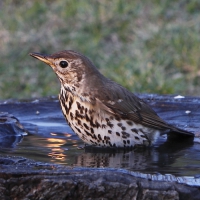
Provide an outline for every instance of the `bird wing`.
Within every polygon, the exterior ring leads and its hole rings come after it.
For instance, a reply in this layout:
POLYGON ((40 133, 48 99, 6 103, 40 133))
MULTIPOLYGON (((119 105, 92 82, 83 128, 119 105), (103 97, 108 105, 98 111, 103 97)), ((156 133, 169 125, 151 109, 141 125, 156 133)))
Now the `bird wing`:
POLYGON ((169 129, 172 127, 169 125, 157 115, 155 111, 147 104, 142 100, 121 86, 112 82, 113 83, 106 87, 106 90, 102 90, 100 95, 98 95, 98 99, 99 103, 97 104, 101 105, 102 103, 102 109, 115 115, 117 115, 126 120, 131 120, 135 122, 135 123, 139 123, 145 126, 157 129, 164 130, 169 129))
POLYGON ((193 134, 187 131, 180 129, 168 124, 158 116, 154 110, 146 103, 142 100, 126 89, 120 85, 108 79, 104 79, 104 82, 98 82, 99 79, 95 79, 90 85, 98 85, 98 90, 97 87, 89 88, 89 93, 93 95, 91 101, 94 106, 97 102, 97 109, 110 113, 115 116, 120 117, 125 120, 130 120, 136 123, 152 128, 165 131, 169 130, 174 133, 183 134, 187 136, 194 136, 193 134))

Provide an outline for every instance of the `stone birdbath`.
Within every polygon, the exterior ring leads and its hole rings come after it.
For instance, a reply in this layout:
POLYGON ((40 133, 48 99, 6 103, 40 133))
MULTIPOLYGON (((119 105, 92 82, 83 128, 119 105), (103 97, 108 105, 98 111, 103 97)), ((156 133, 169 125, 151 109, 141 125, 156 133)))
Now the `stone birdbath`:
POLYGON ((145 148, 139 148, 130 150, 116 149, 83 148, 84 144, 73 132, 67 124, 61 112, 60 106, 57 97, 52 97, 40 99, 33 99, 20 101, 16 100, 6 100, 0 102, 0 199, 114 199, 200 199, 200 145, 199 141, 200 127, 200 98, 196 97, 170 96, 163 96, 147 94, 137 95, 150 104, 159 115, 161 117, 169 123, 186 130, 192 131, 195 135, 194 141, 192 140, 177 138, 168 138, 164 135, 160 137, 159 141, 153 147, 145 148))

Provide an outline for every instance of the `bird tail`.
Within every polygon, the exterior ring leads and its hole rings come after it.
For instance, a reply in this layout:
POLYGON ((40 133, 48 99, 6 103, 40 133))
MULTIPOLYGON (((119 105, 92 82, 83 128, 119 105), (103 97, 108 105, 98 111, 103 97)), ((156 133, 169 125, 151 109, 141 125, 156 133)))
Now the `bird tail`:
POLYGON ((180 137, 178 136, 189 138, 187 137, 194 138, 195 135, 193 135, 195 134, 188 131, 175 127, 174 127, 169 131, 168 135, 172 137, 180 137))

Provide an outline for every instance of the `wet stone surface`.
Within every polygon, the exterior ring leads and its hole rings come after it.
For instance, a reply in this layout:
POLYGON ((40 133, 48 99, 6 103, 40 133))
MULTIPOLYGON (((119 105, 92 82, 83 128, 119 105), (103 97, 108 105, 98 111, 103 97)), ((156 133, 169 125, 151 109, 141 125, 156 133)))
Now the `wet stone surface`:
POLYGON ((54 200, 59 199, 125 199, 167 199, 176 200, 181 199, 185 200, 194 199, 196 200, 200 198, 200 191, 198 186, 189 186, 185 184, 178 183, 178 181, 156 180, 153 181, 147 178, 141 178, 143 174, 136 174, 132 174, 125 170, 109 169, 108 168, 102 169, 74 168, 58 165, 48 164, 26 159, 22 157, 11 157, 0 157, 1 168, 0 175, 0 195, 1 199, 50 199, 54 200))
POLYGON ((0 112, 0 146, 3 147, 14 147, 22 140, 24 135, 27 135, 26 131, 23 126, 22 126, 17 118, 11 114, 10 114, 6 112, 0 112))
POLYGON ((183 140, 173 138, 167 140, 166 136, 161 136, 159 140, 154 147, 144 149, 139 148, 130 151, 124 150, 89 148, 83 149, 77 148, 84 145, 81 140, 77 137, 66 123, 61 111, 57 98, 36 99, 25 101, 19 101, 9 100, 0 102, 0 141, 1 145, 0 152, 1 157, 0 160, 1 173, 0 182, 0 194, 9 199, 15 196, 19 199, 29 198, 30 199, 39 199, 39 195, 43 195, 45 199, 72 199, 76 198, 81 199, 96 199, 103 198, 108 199, 115 195, 116 199, 130 199, 134 197, 141 199, 198 199, 200 182, 200 145, 199 141, 200 127, 200 98, 194 97, 167 96, 149 95, 141 95, 139 96, 149 103, 159 115, 169 123, 192 132, 196 135, 194 141, 183 140), (16 186, 19 179, 20 181, 20 187, 16 186), (13 196, 9 196, 11 189, 13 196), (30 162, 27 158, 35 160, 30 162), (25 135, 26 131, 29 135, 25 135))

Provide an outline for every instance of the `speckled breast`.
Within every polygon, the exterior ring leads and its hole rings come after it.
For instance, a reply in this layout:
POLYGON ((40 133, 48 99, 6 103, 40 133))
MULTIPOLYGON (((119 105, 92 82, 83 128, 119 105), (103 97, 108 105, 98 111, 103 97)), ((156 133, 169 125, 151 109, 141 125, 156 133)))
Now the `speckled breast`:
POLYGON ((150 129, 139 124, 137 124, 129 120, 125 120, 111 114, 105 112, 100 114, 96 109, 95 111, 90 103, 81 101, 81 99, 75 97, 69 92, 64 92, 60 94, 60 101, 63 113, 69 125, 72 129, 85 143, 98 146, 117 147, 133 147, 136 145, 143 145, 147 146, 151 143, 147 136, 151 130, 150 129))

